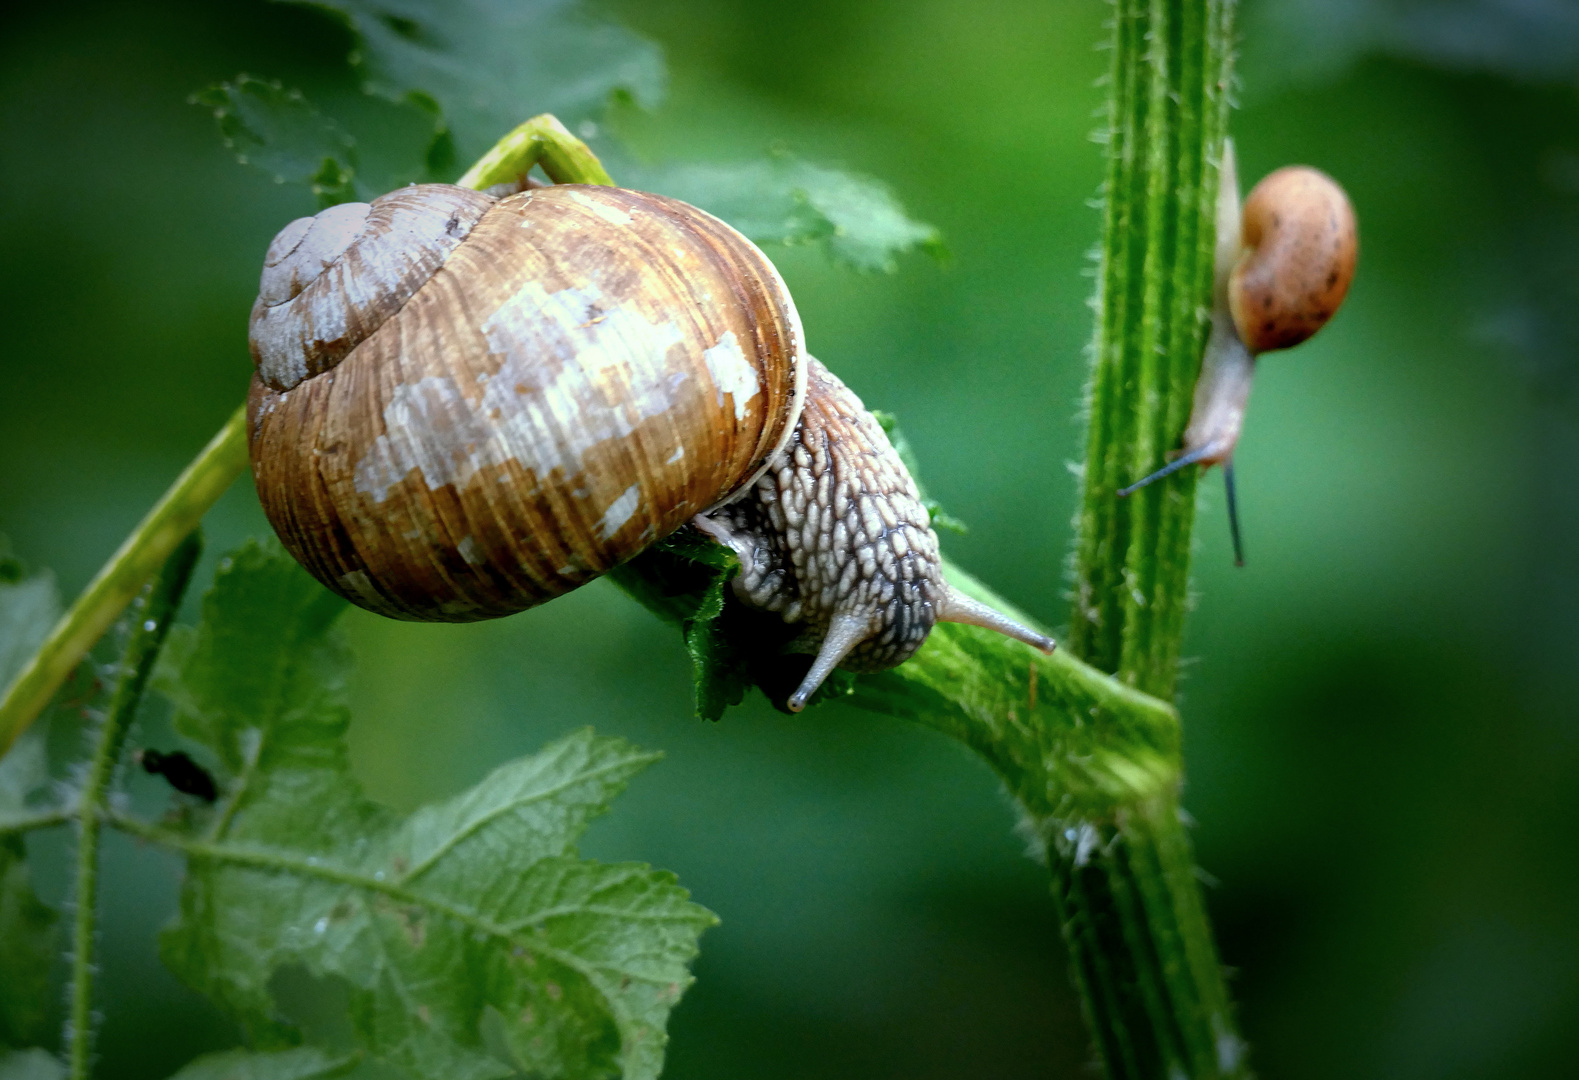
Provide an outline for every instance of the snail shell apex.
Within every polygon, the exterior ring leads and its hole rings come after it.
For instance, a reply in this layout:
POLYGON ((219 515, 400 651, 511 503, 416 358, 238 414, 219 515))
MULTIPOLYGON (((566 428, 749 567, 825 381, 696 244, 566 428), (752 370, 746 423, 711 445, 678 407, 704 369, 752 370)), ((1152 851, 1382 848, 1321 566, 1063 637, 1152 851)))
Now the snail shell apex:
POLYGON ((252 345, 259 364, 249 403, 253 471, 266 513, 288 549, 326 585, 364 607, 398 618, 463 621, 513 613, 581 585, 755 480, 793 431, 804 393, 806 363, 798 314, 772 263, 738 233, 700 210, 660 196, 605 187, 561 185, 495 199, 466 189, 427 184, 394 192, 338 219, 288 226, 271 250, 253 320, 252 345))
POLYGON ((1333 316, 1348 292, 1357 259, 1357 228, 1354 210, 1342 187, 1320 170, 1304 166, 1288 166, 1269 174, 1255 186, 1243 205, 1242 252, 1228 281, 1228 297, 1234 322, 1241 339, 1252 353, 1288 348, 1306 341, 1333 316))
POLYGON ((345 203, 288 224, 270 245, 250 321, 249 343, 260 379, 271 388, 282 391, 333 368, 409 300, 451 254, 496 200, 468 189, 443 185, 424 185, 398 190, 371 203, 345 203))

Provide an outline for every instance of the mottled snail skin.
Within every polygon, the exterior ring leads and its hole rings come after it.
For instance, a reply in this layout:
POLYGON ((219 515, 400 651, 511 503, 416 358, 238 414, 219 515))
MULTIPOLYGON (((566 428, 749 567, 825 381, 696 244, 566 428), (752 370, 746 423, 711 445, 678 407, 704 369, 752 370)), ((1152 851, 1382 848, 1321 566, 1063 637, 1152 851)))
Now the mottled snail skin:
POLYGON ((804 627, 790 650, 817 653, 813 666, 787 704, 797 711, 835 667, 872 672, 897 666, 916 653, 938 620, 986 626, 1049 652, 1054 642, 953 590, 943 578, 937 538, 915 484, 880 425, 855 394, 814 358, 810 360, 805 410, 790 443, 761 479, 742 497, 696 520, 697 527, 735 550, 742 567, 732 586, 742 602, 804 627))
POLYGON ((316 243, 319 226, 290 225, 272 248, 251 336, 258 367, 249 409, 253 471, 265 511, 287 548, 326 585, 359 605, 396 618, 461 621, 511 614, 582 585, 753 480, 793 430, 806 377, 798 315, 772 264, 739 234, 701 211, 662 197, 603 187, 557 186, 497 200, 458 188, 430 184, 385 195, 364 212, 365 232, 346 240, 340 223, 360 210, 326 211, 332 243, 316 243), (272 293, 292 240, 310 266, 272 293), (407 207, 432 206, 422 236, 407 207), (339 261, 321 257, 335 242, 342 246, 339 261))
POLYGON ((798 710, 836 665, 875 671, 907 660, 941 619, 988 626, 1050 652, 1053 641, 952 590, 942 579, 937 540, 915 486, 877 422, 845 386, 803 351, 795 306, 769 260, 738 233, 699 210, 666 198, 606 187, 550 186, 507 196, 429 184, 291 223, 271 245, 251 326, 256 369, 248 415, 254 475, 266 513, 288 549, 323 583, 363 607, 397 618, 460 621, 506 615, 571 590, 689 521, 740 554, 736 596, 801 628, 790 649, 817 653, 812 668, 788 704, 798 710))

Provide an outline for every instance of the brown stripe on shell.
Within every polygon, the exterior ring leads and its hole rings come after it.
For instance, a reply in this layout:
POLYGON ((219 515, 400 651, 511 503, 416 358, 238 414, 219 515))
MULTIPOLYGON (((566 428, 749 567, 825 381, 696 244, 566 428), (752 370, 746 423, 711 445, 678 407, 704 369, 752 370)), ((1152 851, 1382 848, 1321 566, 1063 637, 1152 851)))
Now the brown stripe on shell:
POLYGON ((324 583, 359 604, 394 617, 458 621, 508 614, 574 588, 623 560, 737 488, 787 430, 797 387, 798 320, 770 262, 726 225, 672 200, 609 188, 559 186, 506 198, 481 217, 428 280, 334 368, 281 395, 261 385, 254 392, 252 453, 266 511, 292 552, 324 583), (741 355, 724 363, 707 353, 732 333, 741 355))

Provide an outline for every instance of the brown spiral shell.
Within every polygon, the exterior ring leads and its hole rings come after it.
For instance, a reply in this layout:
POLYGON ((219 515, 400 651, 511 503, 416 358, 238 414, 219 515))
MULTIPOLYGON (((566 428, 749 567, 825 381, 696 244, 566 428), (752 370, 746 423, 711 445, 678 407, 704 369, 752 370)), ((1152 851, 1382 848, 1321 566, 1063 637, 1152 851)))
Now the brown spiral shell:
POLYGON ((769 260, 739 233, 698 209, 664 197, 609 187, 557 185, 499 199, 449 185, 423 185, 291 223, 271 245, 252 322, 251 344, 257 368, 248 405, 253 474, 266 513, 287 548, 325 585, 363 607, 398 618, 460 622, 511 614, 582 585, 752 482, 789 438, 799 416, 806 378, 801 326, 790 295, 769 260))
POLYGON ((1242 253, 1232 272, 1228 293, 1233 319, 1242 340, 1253 354, 1291 347, 1308 339, 1330 319, 1345 297, 1353 277, 1357 256, 1357 229, 1355 213, 1343 188, 1327 174, 1306 166, 1290 166, 1272 172, 1255 186, 1243 206, 1242 253))

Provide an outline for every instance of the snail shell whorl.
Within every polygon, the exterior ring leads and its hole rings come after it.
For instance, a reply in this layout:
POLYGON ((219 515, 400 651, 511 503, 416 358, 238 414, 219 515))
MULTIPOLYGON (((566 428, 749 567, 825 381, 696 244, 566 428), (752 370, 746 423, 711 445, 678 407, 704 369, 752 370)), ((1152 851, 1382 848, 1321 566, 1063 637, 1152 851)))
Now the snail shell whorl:
POLYGON ((375 199, 351 241, 356 211, 339 211, 348 220, 288 227, 272 248, 252 337, 259 365, 249 404, 253 470, 265 510, 288 549, 324 583, 364 607, 397 618, 462 621, 510 614, 581 585, 755 480, 794 429, 806 385, 801 328, 788 292, 767 258, 734 230, 695 208, 663 197, 611 188, 561 185, 502 198, 430 184, 375 199), (278 320, 272 310, 315 291, 359 300, 344 311, 278 320), (398 258, 377 246, 387 236, 402 240, 398 258))
POLYGON ((496 200, 477 192, 447 185, 428 185, 398 190, 371 203, 345 203, 288 224, 270 245, 251 317, 249 342, 260 379, 281 392, 331 369, 400 308, 439 268, 496 200))
POLYGON ((1320 170, 1293 165, 1271 173, 1255 186, 1244 204, 1242 234, 1244 250, 1232 272, 1228 292, 1234 322, 1242 340, 1255 353, 1291 347, 1309 338, 1331 318, 1345 297, 1353 276, 1357 255, 1357 227, 1354 211, 1342 187, 1320 170))

